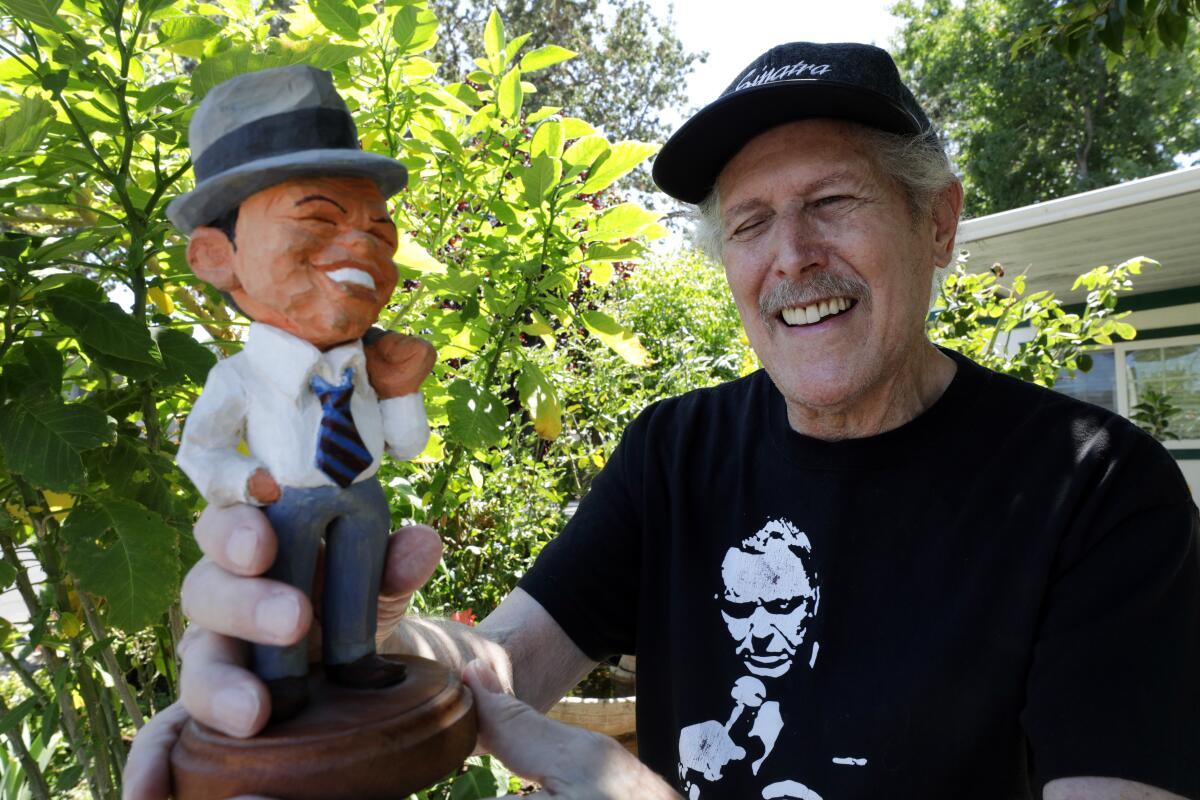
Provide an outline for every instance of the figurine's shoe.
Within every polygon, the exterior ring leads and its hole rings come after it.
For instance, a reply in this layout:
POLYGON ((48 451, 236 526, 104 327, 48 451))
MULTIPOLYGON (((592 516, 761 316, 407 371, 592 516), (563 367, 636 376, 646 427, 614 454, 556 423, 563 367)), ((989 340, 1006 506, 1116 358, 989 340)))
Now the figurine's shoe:
POLYGON ((307 676, 294 676, 268 680, 266 682, 271 701, 271 722, 282 722, 295 716, 307 705, 309 697, 307 676))
POLYGON ((325 675, 330 682, 349 688, 364 689, 379 689, 395 685, 405 680, 406 670, 405 664, 384 658, 376 654, 368 654, 352 662, 345 664, 325 664, 325 675))

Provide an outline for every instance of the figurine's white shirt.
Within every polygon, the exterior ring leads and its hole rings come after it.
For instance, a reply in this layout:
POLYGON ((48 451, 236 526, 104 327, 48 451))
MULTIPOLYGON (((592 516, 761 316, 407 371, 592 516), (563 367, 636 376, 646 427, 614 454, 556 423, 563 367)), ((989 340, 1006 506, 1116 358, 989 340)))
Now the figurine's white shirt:
POLYGON ((176 460, 210 504, 254 503, 247 493, 247 481, 253 472, 264 467, 281 487, 303 488, 337 485, 316 466, 316 447, 322 412, 320 401, 309 385, 314 374, 337 386, 347 366, 354 372, 351 411, 358 431, 374 461, 356 480, 361 480, 376 474, 385 445, 391 456, 403 460, 418 456, 428 440, 429 432, 421 392, 380 401, 368 381, 362 344, 358 341, 321 352, 311 344, 277 328, 253 322, 243 351, 218 363, 210 372, 204 390, 187 420, 176 460), (244 439, 250 456, 237 449, 244 439))

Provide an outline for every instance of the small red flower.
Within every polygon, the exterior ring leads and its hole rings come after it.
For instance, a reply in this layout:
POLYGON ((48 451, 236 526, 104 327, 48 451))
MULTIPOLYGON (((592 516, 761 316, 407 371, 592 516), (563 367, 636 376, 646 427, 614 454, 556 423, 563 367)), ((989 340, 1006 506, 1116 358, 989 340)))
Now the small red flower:
POLYGON ((470 626, 475 625, 477 620, 471 608, 468 607, 467 609, 455 612, 451 614, 450 619, 457 622, 470 626))

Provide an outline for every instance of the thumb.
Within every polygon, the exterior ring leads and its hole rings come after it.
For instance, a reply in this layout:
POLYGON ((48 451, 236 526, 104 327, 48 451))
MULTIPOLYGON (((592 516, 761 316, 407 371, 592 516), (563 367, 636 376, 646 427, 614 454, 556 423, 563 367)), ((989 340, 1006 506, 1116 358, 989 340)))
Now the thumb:
POLYGON ((463 670, 463 680, 472 690, 477 707, 480 745, 499 759, 511 770, 525 778, 545 785, 567 764, 561 763, 567 758, 572 741, 588 733, 554 721, 540 714, 528 705, 503 691, 499 677, 491 667, 477 658, 463 670))

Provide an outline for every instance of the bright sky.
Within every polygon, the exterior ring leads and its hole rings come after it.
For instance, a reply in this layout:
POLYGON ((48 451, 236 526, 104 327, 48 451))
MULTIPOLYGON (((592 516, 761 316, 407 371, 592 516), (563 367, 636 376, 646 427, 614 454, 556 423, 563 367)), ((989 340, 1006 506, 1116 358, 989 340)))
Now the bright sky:
MULTIPOLYGON (((709 54, 707 63, 696 66, 688 82, 690 106, 697 108, 715 99, 740 71, 759 55, 775 45, 796 40, 826 42, 858 41, 886 47, 899 22, 887 12, 893 0, 674 0, 674 15, 676 31, 686 49, 693 51, 707 50, 709 54)), ((664 14, 670 0, 650 0, 657 13, 664 14)), ((667 120, 674 125, 682 120, 687 109, 679 109, 679 120, 667 120)))

